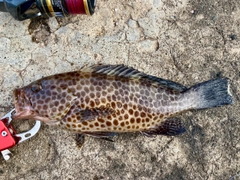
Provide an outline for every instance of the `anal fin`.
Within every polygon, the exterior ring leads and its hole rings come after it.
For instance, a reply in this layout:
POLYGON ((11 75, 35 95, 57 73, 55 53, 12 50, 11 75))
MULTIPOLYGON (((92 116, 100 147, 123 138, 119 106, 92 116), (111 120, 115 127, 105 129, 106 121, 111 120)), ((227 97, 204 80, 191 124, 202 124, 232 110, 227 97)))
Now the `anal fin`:
POLYGON ((142 134, 147 136, 150 137, 156 135, 160 135, 173 136, 181 134, 185 132, 186 130, 181 120, 177 118, 169 118, 154 127, 149 129, 145 131, 142 131, 142 134))

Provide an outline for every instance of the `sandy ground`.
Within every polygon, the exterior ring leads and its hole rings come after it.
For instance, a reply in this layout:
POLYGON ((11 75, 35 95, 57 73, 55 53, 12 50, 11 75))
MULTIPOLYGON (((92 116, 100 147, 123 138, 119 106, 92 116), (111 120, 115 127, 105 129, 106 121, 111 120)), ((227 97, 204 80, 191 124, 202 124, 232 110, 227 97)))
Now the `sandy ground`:
MULTIPOLYGON (((87 137, 84 146, 80 149, 76 147, 73 134, 54 127, 43 125, 40 131, 34 138, 11 149, 13 157, 6 162, 0 157, 0 179, 65 179, 69 180, 78 179, 90 179, 94 180, 107 179, 116 180, 131 179, 144 180, 151 179, 166 180, 201 179, 216 180, 240 179, 240 145, 239 141, 240 123, 240 99, 240 2, 236 0, 191 0, 152 0, 148 1, 132 0, 121 1, 115 0, 101 0, 97 1, 96 13, 92 16, 77 16, 65 18, 36 19, 20 22, 16 21, 7 13, 0 13, 0 85, 0 115, 2 116, 13 107, 12 92, 14 88, 25 85, 32 81, 47 75, 80 69, 83 65, 100 63, 109 64, 117 64, 122 63, 133 67, 152 75, 182 83, 188 87, 195 84, 221 75, 230 78, 232 93, 235 99, 234 105, 211 109, 184 113, 181 117, 186 125, 187 132, 180 136, 174 137, 159 136, 154 138, 148 138, 137 134, 122 134, 114 138, 115 143, 87 137)), ((28 130, 33 123, 27 121, 13 122, 18 130, 28 130)))

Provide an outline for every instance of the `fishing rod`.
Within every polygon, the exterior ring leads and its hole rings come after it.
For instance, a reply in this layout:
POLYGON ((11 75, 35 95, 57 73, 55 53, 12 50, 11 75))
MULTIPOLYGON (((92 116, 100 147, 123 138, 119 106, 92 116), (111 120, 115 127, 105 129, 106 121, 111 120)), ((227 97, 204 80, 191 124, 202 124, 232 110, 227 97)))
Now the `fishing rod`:
POLYGON ((94 13, 95 5, 95 0, 0 0, 0 11, 5 12, 9 12, 15 19, 20 21, 40 16, 51 17, 55 16, 58 17, 62 17, 67 16, 71 14, 84 14, 91 15, 94 13))

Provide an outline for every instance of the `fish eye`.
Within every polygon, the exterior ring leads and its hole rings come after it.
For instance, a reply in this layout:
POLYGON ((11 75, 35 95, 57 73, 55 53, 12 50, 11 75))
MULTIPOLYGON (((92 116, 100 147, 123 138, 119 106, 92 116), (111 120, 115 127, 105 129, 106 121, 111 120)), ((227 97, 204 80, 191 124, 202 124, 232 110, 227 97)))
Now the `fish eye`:
POLYGON ((39 92, 42 88, 42 86, 38 84, 34 84, 31 86, 31 90, 36 93, 39 92))

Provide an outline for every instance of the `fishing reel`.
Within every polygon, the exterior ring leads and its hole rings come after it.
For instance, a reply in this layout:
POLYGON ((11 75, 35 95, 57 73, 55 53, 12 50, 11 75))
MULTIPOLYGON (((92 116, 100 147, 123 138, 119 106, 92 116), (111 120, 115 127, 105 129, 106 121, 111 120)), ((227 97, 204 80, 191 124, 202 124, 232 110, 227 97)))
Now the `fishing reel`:
POLYGON ((84 14, 91 15, 94 13, 95 5, 95 0, 0 0, 0 11, 5 12, 9 12, 15 19, 20 21, 40 16, 51 17, 55 16, 57 17, 61 17, 66 16, 72 14, 84 14))

